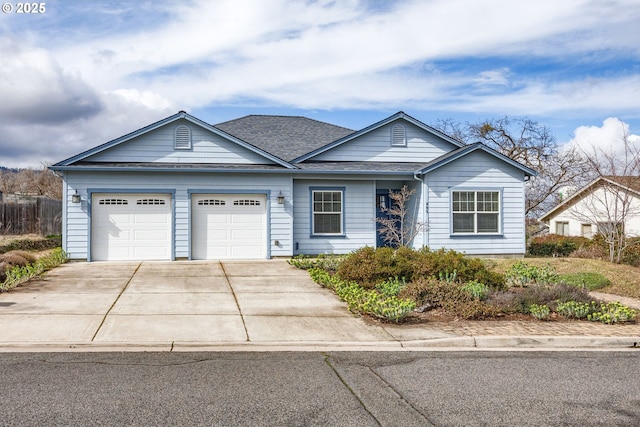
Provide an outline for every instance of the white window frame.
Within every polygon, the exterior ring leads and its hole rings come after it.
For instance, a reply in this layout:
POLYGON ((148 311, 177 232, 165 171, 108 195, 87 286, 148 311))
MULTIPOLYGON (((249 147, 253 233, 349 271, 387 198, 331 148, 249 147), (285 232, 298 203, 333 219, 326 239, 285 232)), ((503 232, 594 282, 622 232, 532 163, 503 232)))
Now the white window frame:
POLYGON ((344 188, 310 188, 310 193, 311 197, 310 202, 311 224, 311 237, 317 236, 321 237, 328 236, 345 236, 345 199, 344 201, 345 193, 344 188), (316 232, 316 215, 331 215, 338 216, 338 222, 340 229, 336 232, 316 232), (333 194, 337 193, 340 194, 340 201, 330 200, 316 200, 316 194, 329 194, 327 193, 333 194), (333 205, 339 203, 340 208, 339 212, 331 210, 326 212, 324 209, 329 204, 333 205), (315 210, 320 207, 322 209, 315 210))
POLYGON ((499 189, 456 189, 451 191, 450 197, 451 203, 450 209, 451 215, 451 229, 450 231, 452 235, 500 235, 502 232, 502 191, 499 189), (488 231, 478 231, 479 227, 479 215, 496 215, 496 228, 488 231), (472 220, 471 226, 461 231, 456 230, 455 219, 457 215, 469 215, 472 220), (486 203, 491 205, 497 202, 497 210, 486 210, 486 203), (484 200, 479 202, 479 194, 483 195, 483 199, 487 194, 491 194, 491 200, 484 200), (463 192, 467 196, 466 200, 456 199, 456 195, 461 195, 463 192), (468 199, 469 194, 474 196, 468 199), (492 199, 494 194, 497 200, 492 199), (480 206, 481 202, 485 206, 480 206))

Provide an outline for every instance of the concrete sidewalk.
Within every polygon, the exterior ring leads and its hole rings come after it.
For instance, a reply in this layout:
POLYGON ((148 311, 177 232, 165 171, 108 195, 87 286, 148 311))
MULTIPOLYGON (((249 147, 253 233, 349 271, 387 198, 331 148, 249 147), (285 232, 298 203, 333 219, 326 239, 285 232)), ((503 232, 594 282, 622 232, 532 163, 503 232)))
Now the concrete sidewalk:
POLYGON ((41 279, 0 295, 0 351, 41 350, 45 351, 168 350, 328 350, 345 349, 392 350, 495 348, 632 348, 640 345, 640 325, 605 325, 587 322, 515 322, 499 321, 430 323, 418 325, 395 325, 366 321, 351 314, 333 293, 316 285, 305 271, 296 269, 283 260, 270 261, 69 263, 54 269, 41 279))

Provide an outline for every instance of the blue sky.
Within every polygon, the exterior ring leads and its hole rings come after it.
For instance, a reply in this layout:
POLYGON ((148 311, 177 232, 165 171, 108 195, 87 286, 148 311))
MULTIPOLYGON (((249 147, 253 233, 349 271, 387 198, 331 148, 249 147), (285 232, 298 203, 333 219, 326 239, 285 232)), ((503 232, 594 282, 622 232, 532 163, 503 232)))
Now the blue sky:
POLYGON ((360 1, 208 0, 156 1, 46 0, 44 14, 15 14, 17 2, 9 1, 15 11, 0 16, 0 166, 21 167, 53 163, 183 110, 213 124, 248 114, 302 115, 358 130, 401 110, 430 125, 443 118, 462 122, 504 117, 528 117, 550 127, 559 143, 574 141, 606 147, 619 143, 620 130, 640 134, 640 46, 636 24, 640 21, 640 3, 636 0, 482 0, 360 1))

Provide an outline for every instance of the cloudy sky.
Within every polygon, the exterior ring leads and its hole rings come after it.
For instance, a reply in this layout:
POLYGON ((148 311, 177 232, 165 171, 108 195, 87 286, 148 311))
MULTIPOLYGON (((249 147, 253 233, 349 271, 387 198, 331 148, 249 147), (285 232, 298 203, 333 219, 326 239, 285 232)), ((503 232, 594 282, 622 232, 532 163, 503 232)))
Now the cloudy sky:
POLYGON ((640 4, 638 0, 448 0, 367 1, 203 0, 158 1, 100 0, 46 0, 43 13, 19 14, 17 1, 5 1, 0 18, 0 165, 12 167, 39 166, 44 162, 53 163, 183 110, 213 124, 248 114, 283 114, 302 115, 358 130, 401 110, 430 125, 443 118, 464 122, 507 116, 531 118, 550 127, 560 144, 576 138, 605 146, 615 144, 621 129, 640 134, 640 45, 638 31, 640 4))

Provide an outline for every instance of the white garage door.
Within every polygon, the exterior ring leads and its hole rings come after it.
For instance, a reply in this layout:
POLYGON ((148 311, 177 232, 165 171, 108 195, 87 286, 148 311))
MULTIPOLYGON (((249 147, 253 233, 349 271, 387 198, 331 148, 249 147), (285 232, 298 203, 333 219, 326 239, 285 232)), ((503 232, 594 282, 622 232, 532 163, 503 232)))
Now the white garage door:
POLYGON ((171 196, 167 194, 103 194, 92 195, 92 260, 171 260, 171 196))
POLYGON ((192 259, 257 259, 266 257, 266 196, 253 194, 199 194, 192 196, 192 214, 191 230, 192 259))

